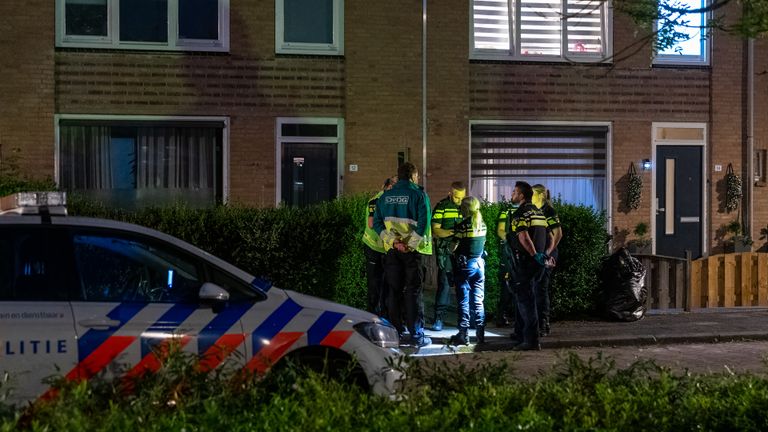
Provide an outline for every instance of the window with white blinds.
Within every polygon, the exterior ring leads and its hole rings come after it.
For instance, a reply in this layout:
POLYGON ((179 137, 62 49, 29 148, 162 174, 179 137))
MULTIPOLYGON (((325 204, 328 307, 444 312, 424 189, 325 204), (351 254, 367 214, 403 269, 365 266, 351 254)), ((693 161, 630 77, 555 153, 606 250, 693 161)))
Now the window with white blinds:
POLYGON ((494 124, 473 124, 471 130, 471 190, 473 194, 493 202, 509 198, 515 182, 522 180, 532 184, 541 183, 549 188, 553 196, 570 203, 592 206, 599 210, 605 210, 607 166, 607 146, 608 128, 604 126, 538 126, 494 124))
POLYGON ((601 0, 472 0, 473 40, 473 58, 507 58, 531 60, 541 59, 550 61, 559 59, 578 60, 602 60, 606 55, 607 49, 606 10, 606 2, 601 0))

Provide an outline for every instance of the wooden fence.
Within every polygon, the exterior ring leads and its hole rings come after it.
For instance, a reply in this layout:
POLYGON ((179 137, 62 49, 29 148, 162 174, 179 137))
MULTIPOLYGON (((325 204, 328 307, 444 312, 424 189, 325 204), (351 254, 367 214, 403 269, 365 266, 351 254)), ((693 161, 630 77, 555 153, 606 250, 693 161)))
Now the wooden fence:
POLYGON ((646 302, 646 308, 663 310, 674 309, 686 309, 688 272, 688 260, 680 258, 656 255, 638 255, 634 256, 639 259, 646 270, 645 283, 648 294, 646 302))
POLYGON ((734 253, 722 255, 715 255, 691 261, 690 294, 687 309, 719 307, 735 307, 768 306, 768 253, 734 253))
POLYGON ((648 291, 646 309, 666 310, 671 309, 683 309, 688 310, 719 307, 768 307, 768 253, 732 253, 730 254, 713 255, 695 260, 653 255, 635 255, 640 259, 646 270, 645 284, 648 291))

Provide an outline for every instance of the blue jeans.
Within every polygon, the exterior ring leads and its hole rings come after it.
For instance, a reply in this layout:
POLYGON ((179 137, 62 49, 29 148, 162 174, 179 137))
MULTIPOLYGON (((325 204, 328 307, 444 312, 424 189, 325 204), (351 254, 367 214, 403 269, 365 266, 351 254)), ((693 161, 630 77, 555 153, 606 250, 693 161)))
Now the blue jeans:
POLYGON ((485 318, 483 299, 484 301, 485 263, 483 258, 474 258, 466 259, 466 257, 460 256, 456 259, 456 266, 454 270, 456 277, 456 294, 458 302, 459 327, 464 329, 469 328, 470 322, 470 302, 474 316, 475 324, 479 327, 484 326, 485 318))

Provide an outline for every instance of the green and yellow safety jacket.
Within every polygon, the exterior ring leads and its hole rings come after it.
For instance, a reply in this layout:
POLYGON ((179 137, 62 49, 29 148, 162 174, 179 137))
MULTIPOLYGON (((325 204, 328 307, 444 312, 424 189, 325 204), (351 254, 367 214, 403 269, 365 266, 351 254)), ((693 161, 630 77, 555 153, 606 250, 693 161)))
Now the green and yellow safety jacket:
POLYGON ((368 219, 374 217, 375 212, 378 199, 383 193, 383 191, 378 193, 368 202, 367 211, 367 216, 365 222, 365 228, 362 239, 363 243, 373 250, 380 253, 385 253, 383 242, 376 231, 368 226, 368 219))
MULTIPOLYGON (((378 199, 374 216, 374 229, 379 235, 384 240, 383 231, 388 230, 394 238, 405 243, 418 243, 414 250, 422 254, 432 255, 432 240, 430 218, 431 211, 429 197, 421 186, 408 180, 400 180, 389 190, 384 192, 378 199)), ((393 242, 384 241, 384 250, 389 251, 393 246, 393 242)))

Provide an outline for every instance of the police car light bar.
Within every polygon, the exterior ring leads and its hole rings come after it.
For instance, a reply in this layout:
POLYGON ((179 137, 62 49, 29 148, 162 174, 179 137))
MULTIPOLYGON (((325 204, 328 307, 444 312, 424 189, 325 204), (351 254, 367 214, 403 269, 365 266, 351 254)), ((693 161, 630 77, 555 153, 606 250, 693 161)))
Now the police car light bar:
POLYGON ((0 215, 9 213, 14 214, 40 214, 42 208, 47 208, 48 214, 59 215, 66 215, 66 192, 20 192, 0 198, 0 215))

